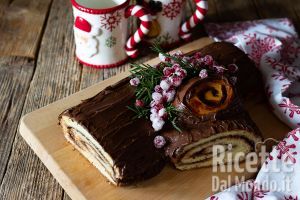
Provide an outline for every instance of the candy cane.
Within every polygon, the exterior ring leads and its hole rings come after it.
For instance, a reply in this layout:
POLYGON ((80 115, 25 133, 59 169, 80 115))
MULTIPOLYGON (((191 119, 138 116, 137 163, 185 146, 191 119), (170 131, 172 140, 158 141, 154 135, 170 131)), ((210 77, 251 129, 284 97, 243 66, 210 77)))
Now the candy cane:
POLYGON ((196 6, 196 10, 195 12, 187 21, 183 23, 180 29, 179 34, 182 39, 189 39, 191 35, 190 30, 203 20, 206 14, 208 9, 208 5, 207 0, 195 0, 196 6))
POLYGON ((135 16, 139 18, 141 22, 140 26, 133 36, 130 37, 127 42, 125 48, 127 55, 134 58, 138 55, 138 50, 135 48, 137 44, 138 43, 142 40, 145 35, 148 34, 150 26, 151 16, 142 6, 137 5, 134 5, 127 7, 125 13, 125 17, 135 16))

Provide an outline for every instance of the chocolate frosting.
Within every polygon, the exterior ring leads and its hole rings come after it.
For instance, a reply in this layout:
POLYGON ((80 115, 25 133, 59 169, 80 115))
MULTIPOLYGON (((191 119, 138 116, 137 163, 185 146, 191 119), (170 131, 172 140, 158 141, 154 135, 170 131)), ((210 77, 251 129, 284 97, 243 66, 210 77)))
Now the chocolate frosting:
POLYGON ((211 55, 214 59, 216 61, 220 64, 224 65, 235 64, 239 67, 237 74, 237 78, 238 76, 236 87, 240 96, 240 97, 244 98, 249 96, 253 94, 257 96, 257 93, 263 94, 264 92, 261 86, 263 84, 261 75, 259 71, 256 67, 253 61, 241 50, 235 46, 231 43, 225 42, 216 42, 202 48, 202 49, 191 52, 187 55, 191 55, 196 52, 200 52, 204 55, 211 55))
MULTIPOLYGON (((208 114, 200 115, 195 114, 188 106, 186 100, 190 95, 191 88, 197 87, 199 82, 208 82, 212 80, 225 79, 227 77, 215 77, 202 80, 199 78, 195 78, 191 79, 186 82, 178 89, 173 105, 181 111, 178 117, 178 125, 182 131, 182 133, 172 129, 166 130, 162 132, 163 136, 168 140, 168 144, 165 148, 165 154, 170 158, 172 162, 177 162, 181 159, 179 157, 181 148, 188 144, 192 143, 219 133, 235 130, 243 130, 256 133, 259 138, 261 134, 247 113, 244 109, 235 91, 235 94, 230 101, 230 104, 223 109, 214 112, 214 110, 208 114)), ((216 106, 222 108, 220 104, 216 106)), ((230 84, 229 82, 225 82, 226 84, 230 84)), ((205 106, 201 109, 204 110, 205 106)))
MULTIPOLYGON (((216 76, 207 78, 202 80, 199 78, 193 78, 185 82, 178 88, 173 105, 181 111, 178 117, 178 125, 182 132, 179 132, 171 128, 163 130, 161 134, 165 137, 169 144, 165 148, 165 153, 173 163, 179 162, 182 154, 182 148, 187 145, 220 133, 235 130, 244 130, 257 135, 257 138, 261 138, 261 133, 244 108, 240 99, 240 95, 246 96, 250 91, 254 92, 256 89, 256 84, 260 82, 260 76, 257 72, 253 62, 241 51, 236 47, 229 43, 222 42, 220 43, 213 43, 196 52, 200 52, 204 55, 211 55, 218 63, 226 66, 233 63, 237 64, 239 68, 237 75, 238 79, 236 85, 232 85, 225 76, 216 76), (223 85, 221 93, 215 96, 221 95, 219 102, 213 102, 213 104, 204 100, 201 91, 196 94, 191 93, 195 93, 197 88, 202 88, 206 92, 211 89, 214 92, 214 88, 211 88, 210 82, 223 85), (201 107, 200 114, 195 112, 191 106, 193 102, 189 101, 193 95, 200 100, 200 104, 198 101, 195 107, 201 107), (232 88, 232 91, 223 89, 224 88, 232 88), (208 85, 206 86, 201 86, 201 83, 208 85), (224 80, 223 83, 218 80, 224 80), (201 97, 203 99, 201 103, 201 97)), ((248 141, 249 143, 253 143, 253 141, 248 141)), ((232 135, 233 138, 238 136, 232 135)))
POLYGON ((126 184, 147 178, 155 175, 160 172, 164 164, 164 159, 159 150, 154 147, 153 142, 155 135, 150 122, 145 119, 133 119, 135 114, 126 107, 133 104, 135 97, 135 89, 129 83, 129 79, 127 78, 112 86, 110 86, 92 98, 85 100, 80 104, 66 111, 61 114, 68 116, 86 128, 89 132, 99 143, 103 148, 111 157, 114 160, 115 166, 121 169, 123 177, 121 181, 126 184))
MULTIPOLYGON (((135 114, 126 107, 133 104, 135 99, 135 88, 129 85, 129 77, 114 85, 107 88, 95 96, 68 110, 61 114, 68 116, 75 121, 84 126, 110 156, 114 160, 115 166, 121 169, 123 178, 120 182, 127 184, 148 178, 153 176, 160 172, 164 165, 165 159, 160 150, 155 148, 153 144, 153 140, 156 134, 151 126, 151 122, 145 119, 133 119, 135 114)), ((160 133, 167 139, 168 143, 165 149, 165 153, 174 163, 177 160, 176 153, 181 147, 192 142, 205 138, 223 131, 233 130, 237 128, 256 132, 259 132, 255 125, 243 109, 239 99, 235 95, 230 99, 228 107, 217 112, 212 112, 208 115, 196 116, 186 105, 183 100, 186 94, 194 83, 198 81, 197 79, 191 79, 183 84, 179 89, 176 95, 174 105, 183 111, 178 118, 179 125, 184 132, 180 133, 167 126, 160 133)), ((211 55, 220 64, 226 65, 236 63, 239 67, 237 87, 239 93, 245 96, 251 91, 255 91, 260 81, 260 77, 256 70, 252 61, 241 51, 231 44, 223 42, 221 43, 214 43, 199 50, 203 55, 211 55)), ((221 80, 225 77, 219 77, 221 80)))
MULTIPOLYGON (((252 132, 257 133, 257 137, 260 138, 259 130, 258 130, 249 117, 250 116, 244 115, 246 116, 239 116, 244 118, 232 120, 221 120, 211 121, 199 123, 195 122, 192 124, 185 124, 183 129, 182 122, 181 124, 182 132, 177 132, 179 131, 169 129, 169 130, 163 132, 163 136, 165 137, 168 142, 168 144, 165 149, 166 156, 168 156, 172 163, 176 163, 180 161, 180 157, 182 149, 184 146, 198 141, 223 132, 237 130, 243 130, 252 132)), ((232 135, 228 137, 237 137, 236 135, 232 135)), ((247 141, 253 144, 253 141, 247 141)))

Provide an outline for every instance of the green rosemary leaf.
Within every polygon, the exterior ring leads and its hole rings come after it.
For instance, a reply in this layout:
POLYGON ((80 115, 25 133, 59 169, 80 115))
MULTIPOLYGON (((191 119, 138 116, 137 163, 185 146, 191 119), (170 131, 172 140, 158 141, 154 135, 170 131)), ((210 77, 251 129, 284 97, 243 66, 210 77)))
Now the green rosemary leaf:
POLYGON ((128 109, 136 113, 136 114, 133 119, 140 118, 144 118, 142 117, 148 118, 148 114, 150 110, 146 108, 139 107, 133 106, 127 106, 128 109))
POLYGON ((136 110, 131 106, 127 106, 128 109, 134 112, 136 112, 136 110))
POLYGON ((181 67, 185 69, 190 68, 192 69, 193 68, 192 64, 189 63, 184 61, 185 60, 180 59, 175 56, 170 55, 169 53, 165 53, 158 44, 154 44, 152 48, 151 49, 159 54, 163 54, 162 55, 169 58, 173 60, 177 63, 181 65, 181 67))
POLYGON ((177 118, 175 117, 171 122, 172 126, 179 132, 182 133, 182 130, 177 126, 176 122, 177 118))
MULTIPOLYGON (((173 63, 164 62, 160 62, 159 66, 153 67, 148 64, 131 64, 131 68, 130 71, 133 77, 139 78, 140 82, 136 89, 135 94, 137 99, 142 100, 147 107, 128 106, 129 109, 135 112, 135 118, 140 118, 142 117, 149 118, 150 114, 150 108, 149 104, 151 103, 152 98, 152 94, 154 91, 155 86, 159 84, 162 79, 163 75, 163 69, 168 66, 168 67, 172 67, 173 63)), ((194 76, 197 72, 190 64, 181 59, 177 57, 164 52, 160 46, 155 43, 152 48, 155 52, 159 53, 168 58, 179 64, 182 68, 186 70, 188 74, 192 74, 194 76)), ((177 117, 179 112, 170 102, 165 106, 168 116, 168 120, 177 131, 181 132, 180 128, 176 124, 177 117)))

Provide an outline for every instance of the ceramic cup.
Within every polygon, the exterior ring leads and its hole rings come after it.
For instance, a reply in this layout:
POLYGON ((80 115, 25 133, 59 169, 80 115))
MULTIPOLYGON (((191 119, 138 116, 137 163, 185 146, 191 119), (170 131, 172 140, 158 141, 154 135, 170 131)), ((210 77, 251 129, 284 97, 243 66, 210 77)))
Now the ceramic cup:
POLYGON ((151 43, 155 42, 163 46, 169 46, 176 43, 181 39, 188 40, 191 35, 190 31, 198 24, 203 20, 207 12, 208 7, 207 0, 193 0, 196 4, 196 11, 185 21, 186 15, 185 17, 186 11, 185 7, 186 1, 184 0, 138 0, 139 4, 147 8, 151 14, 152 20, 150 27, 150 31, 147 36, 147 41, 151 43))
POLYGON ((120 65, 126 61, 128 57, 136 57, 138 53, 137 49, 135 47, 149 31, 151 16, 141 5, 129 5, 129 0, 71 0, 73 6, 74 22, 74 32, 76 48, 76 55, 79 61, 85 65, 97 68, 108 68, 120 65), (128 29, 128 17, 133 16, 138 17, 141 22, 138 29, 133 36, 129 36, 128 29))

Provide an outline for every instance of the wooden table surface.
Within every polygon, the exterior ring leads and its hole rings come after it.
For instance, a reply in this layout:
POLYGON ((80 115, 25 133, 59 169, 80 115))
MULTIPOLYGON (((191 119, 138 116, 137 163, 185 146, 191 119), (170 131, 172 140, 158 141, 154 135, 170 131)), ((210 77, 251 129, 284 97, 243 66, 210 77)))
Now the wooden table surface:
MULTIPOLYGON (((44 166, 34 154, 18 133, 18 124, 21 117, 25 114, 71 94, 123 71, 130 66, 128 64, 112 69, 98 70, 85 67, 77 62, 74 57, 74 42, 72 26, 73 19, 70 0, 0 0, 0 124, 0 200, 29 200, 38 199, 64 200, 69 198, 64 191, 44 166)), ((300 30, 300 0, 209 0, 209 10, 206 22, 218 22, 280 17, 288 17, 292 19, 298 31, 300 30)), ((146 50, 141 57, 130 62, 142 62, 156 55, 146 50)), ((188 0, 187 6, 190 13, 194 6, 192 0, 188 0)), ((195 38, 200 37, 201 27, 195 31, 195 38)))

